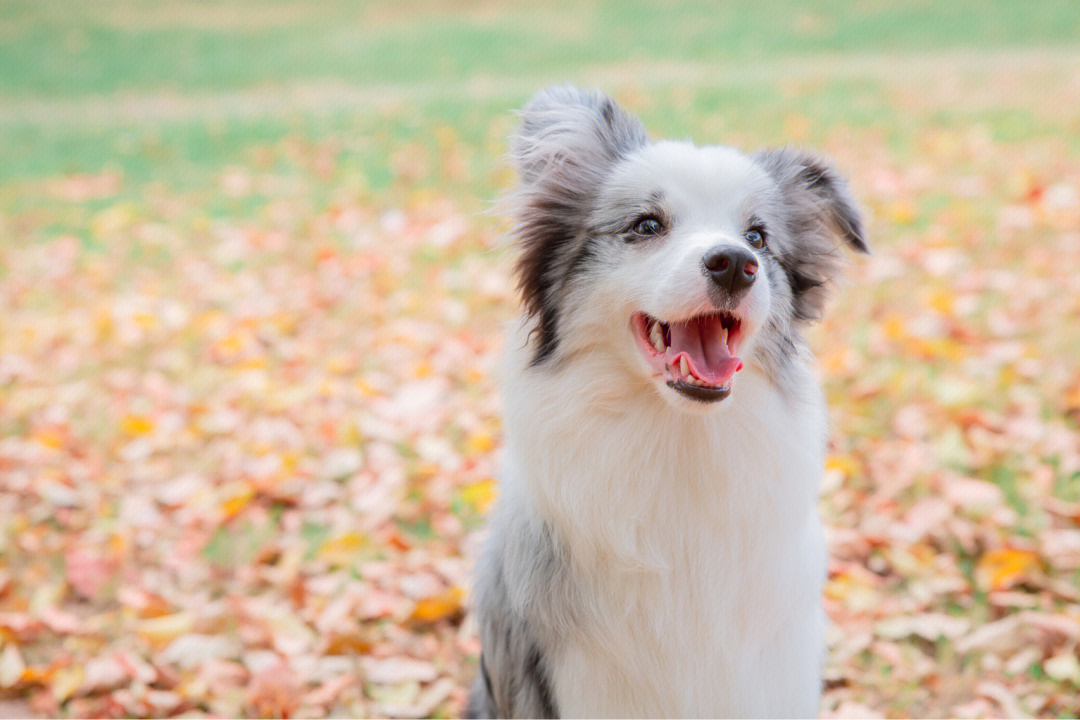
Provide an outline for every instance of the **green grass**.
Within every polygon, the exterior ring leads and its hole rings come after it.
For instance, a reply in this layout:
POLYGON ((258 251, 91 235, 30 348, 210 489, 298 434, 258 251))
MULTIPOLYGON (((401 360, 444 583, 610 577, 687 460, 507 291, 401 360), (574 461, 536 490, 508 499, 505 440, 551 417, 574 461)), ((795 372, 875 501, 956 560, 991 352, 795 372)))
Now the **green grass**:
POLYGON ((262 84, 340 78, 362 85, 466 80, 475 76, 572 75, 583 66, 627 61, 755 62, 786 55, 862 52, 910 52, 959 47, 992 48, 1038 45, 1076 45, 1080 32, 1080 7, 1074 2, 895 2, 873 3, 817 2, 797 11, 780 1, 729 3, 556 3, 543 9, 521 5, 496 14, 464 11, 457 3, 311 3, 312 8, 285 2, 225 4, 146 2, 135 5, 116 2, 80 4, 32 1, 5 3, 0 11, 0 93, 71 95, 168 88, 180 91, 236 89, 262 84))
MULTIPOLYGON (((884 129, 891 146, 910 148, 919 123, 960 124, 977 116, 998 136, 1018 141, 1040 133, 1071 133, 1057 119, 1027 108, 932 107, 911 111, 909 124, 897 123, 897 82, 917 93, 926 78, 902 76, 888 58, 924 59, 917 71, 931 73, 939 59, 943 70, 986 75, 980 59, 1003 49, 1050 48, 1068 58, 1080 48, 1080 4, 1072 2, 1018 3, 815 3, 795 11, 783 3, 561 3, 550 7, 512 6, 497 12, 468 12, 452 3, 99 3, 84 5, 46 1, 0 4, 0 182, 109 168, 121 171, 129 185, 161 180, 178 190, 197 189, 222 167, 250 164, 252 152, 270 153, 276 172, 307 172, 278 147, 286 137, 313 143, 330 137, 337 144, 336 169, 364 191, 392 202, 405 189, 440 188, 460 197, 491 196, 499 187, 497 168, 512 110, 543 84, 568 80, 628 94, 644 88, 655 101, 635 109, 657 133, 714 142, 736 138, 752 145, 787 142, 787 117, 806 117, 810 144, 838 125, 884 129), (437 159, 419 177, 396 178, 393 155, 412 143, 437 157, 434 133, 451 127, 464 147, 474 148, 460 177, 443 177, 437 159), (953 52, 976 52, 959 71, 953 52), (313 89, 299 100, 282 93, 292 87, 313 89), (827 64, 803 73, 804 61, 827 64)), ((9 192, 0 203, 14 210, 9 192)))

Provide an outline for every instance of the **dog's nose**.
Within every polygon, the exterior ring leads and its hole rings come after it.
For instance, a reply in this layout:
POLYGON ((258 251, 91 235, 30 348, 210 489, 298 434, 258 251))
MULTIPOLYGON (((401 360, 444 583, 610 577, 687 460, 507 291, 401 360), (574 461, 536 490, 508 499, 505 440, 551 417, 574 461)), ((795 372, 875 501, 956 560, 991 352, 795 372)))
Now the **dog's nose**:
POLYGON ((749 288, 755 280, 759 265, 751 252, 744 248, 728 246, 720 246, 709 250, 703 258, 703 263, 708 274, 719 287, 726 290, 732 294, 736 294, 749 288))

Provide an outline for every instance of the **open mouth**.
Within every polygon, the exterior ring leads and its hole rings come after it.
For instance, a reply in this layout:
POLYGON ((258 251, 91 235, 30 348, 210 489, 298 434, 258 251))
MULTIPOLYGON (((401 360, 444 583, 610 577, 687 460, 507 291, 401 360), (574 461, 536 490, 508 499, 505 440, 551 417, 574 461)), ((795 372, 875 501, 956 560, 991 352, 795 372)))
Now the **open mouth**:
POLYGON ((638 346, 652 367, 666 378, 667 385, 684 396, 704 402, 723 400, 730 394, 732 377, 744 366, 736 353, 743 337, 742 324, 737 316, 722 312, 704 314, 676 322, 664 322, 639 311, 632 316, 631 323, 638 346))

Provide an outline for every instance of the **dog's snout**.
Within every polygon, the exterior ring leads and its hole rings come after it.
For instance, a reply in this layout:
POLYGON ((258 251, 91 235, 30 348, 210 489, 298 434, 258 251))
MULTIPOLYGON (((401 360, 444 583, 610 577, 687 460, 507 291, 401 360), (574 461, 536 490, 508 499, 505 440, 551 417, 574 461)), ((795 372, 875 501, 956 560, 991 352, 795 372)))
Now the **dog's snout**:
POLYGON ((721 288, 733 294, 746 290, 755 281, 758 269, 758 265, 754 255, 744 248, 727 246, 721 246, 709 250, 703 258, 703 264, 712 281, 721 288))

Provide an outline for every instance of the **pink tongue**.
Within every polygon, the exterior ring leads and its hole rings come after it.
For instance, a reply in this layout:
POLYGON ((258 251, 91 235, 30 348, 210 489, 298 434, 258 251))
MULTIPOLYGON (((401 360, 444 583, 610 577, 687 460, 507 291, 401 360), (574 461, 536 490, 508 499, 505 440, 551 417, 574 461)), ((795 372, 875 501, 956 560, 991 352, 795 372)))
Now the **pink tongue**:
POLYGON ((714 385, 724 385, 734 374, 741 365, 741 360, 731 355, 727 345, 721 339, 722 326, 719 319, 709 318, 670 324, 670 352, 673 359, 683 353, 687 355, 691 371, 697 378, 714 385))

